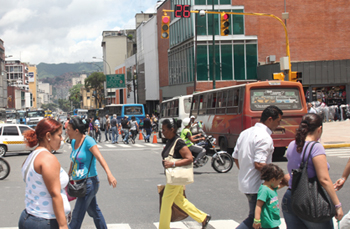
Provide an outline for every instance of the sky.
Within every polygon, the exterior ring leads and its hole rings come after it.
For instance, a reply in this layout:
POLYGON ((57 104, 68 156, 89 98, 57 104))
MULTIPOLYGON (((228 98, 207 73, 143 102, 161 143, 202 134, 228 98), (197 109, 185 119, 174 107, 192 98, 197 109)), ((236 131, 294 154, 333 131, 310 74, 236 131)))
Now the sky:
POLYGON ((38 64, 42 62, 49 63, 71 63, 99 61, 91 58, 94 57, 102 58, 102 49, 101 44, 103 30, 119 30, 135 28, 135 14, 143 12, 146 13, 154 13, 157 0, 0 0, 0 39, 4 40, 5 55, 10 57, 5 60, 19 59, 23 62, 28 62, 32 64, 38 64))

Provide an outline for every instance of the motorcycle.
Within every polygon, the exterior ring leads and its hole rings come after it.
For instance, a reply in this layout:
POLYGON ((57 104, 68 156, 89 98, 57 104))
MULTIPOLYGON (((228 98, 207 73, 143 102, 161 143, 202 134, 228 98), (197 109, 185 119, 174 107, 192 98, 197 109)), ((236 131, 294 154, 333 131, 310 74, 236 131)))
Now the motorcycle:
POLYGON ((210 157, 212 158, 211 163, 213 169, 219 173, 226 173, 232 169, 234 162, 232 156, 225 151, 219 151, 215 148, 215 144, 216 140, 213 136, 209 135, 210 136, 206 135, 204 131, 200 129, 199 132, 205 139, 196 144, 198 146, 203 147, 206 151, 206 155, 201 159, 199 161, 194 167, 195 168, 203 167, 208 162, 210 157))
POLYGON ((10 171, 10 167, 9 163, 5 160, 6 159, 0 158, 0 180, 3 180, 4 179, 9 175, 10 171))

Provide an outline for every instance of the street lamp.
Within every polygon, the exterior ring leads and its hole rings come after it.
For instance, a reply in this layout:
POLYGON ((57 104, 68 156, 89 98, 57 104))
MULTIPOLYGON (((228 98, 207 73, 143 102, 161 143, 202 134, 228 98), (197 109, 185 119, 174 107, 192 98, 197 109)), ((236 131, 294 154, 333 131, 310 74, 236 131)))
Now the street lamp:
POLYGON ((106 60, 102 58, 92 57, 94 59, 98 59, 102 60, 108 65, 109 69, 109 74, 111 74, 111 70, 110 66, 106 60))

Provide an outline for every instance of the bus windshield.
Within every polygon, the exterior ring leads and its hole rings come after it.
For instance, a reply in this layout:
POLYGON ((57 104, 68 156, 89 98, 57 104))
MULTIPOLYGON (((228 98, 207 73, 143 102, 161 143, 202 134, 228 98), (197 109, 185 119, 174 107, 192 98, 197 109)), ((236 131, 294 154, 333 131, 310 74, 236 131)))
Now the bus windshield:
POLYGON ((6 118, 9 119, 16 119, 16 113, 6 113, 6 118))
POLYGON ((256 111, 261 111, 270 105, 274 105, 278 107, 283 110, 298 110, 302 109, 301 101, 298 88, 252 88, 250 93, 251 99, 250 104, 251 110, 256 111))
POLYGON ((38 111, 29 111, 28 110, 27 115, 29 118, 36 117, 43 117, 45 116, 45 112, 44 111, 40 111, 40 110, 38 111))
POLYGON ((24 118, 25 116, 25 112, 23 111, 19 112, 18 113, 18 117, 20 118, 24 118))
POLYGON ((124 115, 141 115, 143 114, 142 107, 143 106, 124 106, 124 115))

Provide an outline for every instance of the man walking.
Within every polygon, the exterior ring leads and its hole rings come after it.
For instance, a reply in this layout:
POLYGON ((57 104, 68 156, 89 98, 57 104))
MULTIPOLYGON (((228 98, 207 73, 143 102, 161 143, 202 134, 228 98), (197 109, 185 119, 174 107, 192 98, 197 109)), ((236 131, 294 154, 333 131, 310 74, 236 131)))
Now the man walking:
POLYGON ((243 131, 240 135, 238 139, 233 153, 233 157, 239 170, 238 181, 239 190, 247 196, 249 205, 249 216, 235 229, 253 229, 254 216, 256 203, 257 203, 257 193, 262 182, 260 176, 262 167, 267 164, 272 162, 272 155, 274 150, 273 141, 270 135, 277 128, 280 123, 283 113, 277 106, 270 106, 265 108, 261 116, 260 121, 253 126, 243 131))
POLYGON ((143 132, 142 134, 144 135, 144 137, 145 142, 150 142, 150 140, 149 139, 151 134, 152 128, 151 122, 149 114, 147 114, 145 120, 144 118, 143 127, 146 132, 146 137, 143 132))
POLYGON ((112 144, 118 143, 118 137, 119 133, 118 132, 118 128, 117 115, 115 114, 113 114, 113 119, 110 121, 112 133, 112 144))
POLYGON ((99 122, 100 118, 98 117, 97 117, 94 123, 95 133, 95 141, 97 142, 101 142, 101 138, 100 125, 100 120, 99 122))
POLYGON ((110 121, 108 113, 105 117, 106 117, 105 130, 105 141, 107 141, 111 140, 110 125, 110 121), (108 137, 109 134, 109 139, 108 137))
POLYGON ((130 127, 129 125, 128 116, 125 116, 123 120, 121 122, 122 128, 123 134, 124 132, 124 137, 123 142, 126 144, 128 144, 129 132, 130 127))

